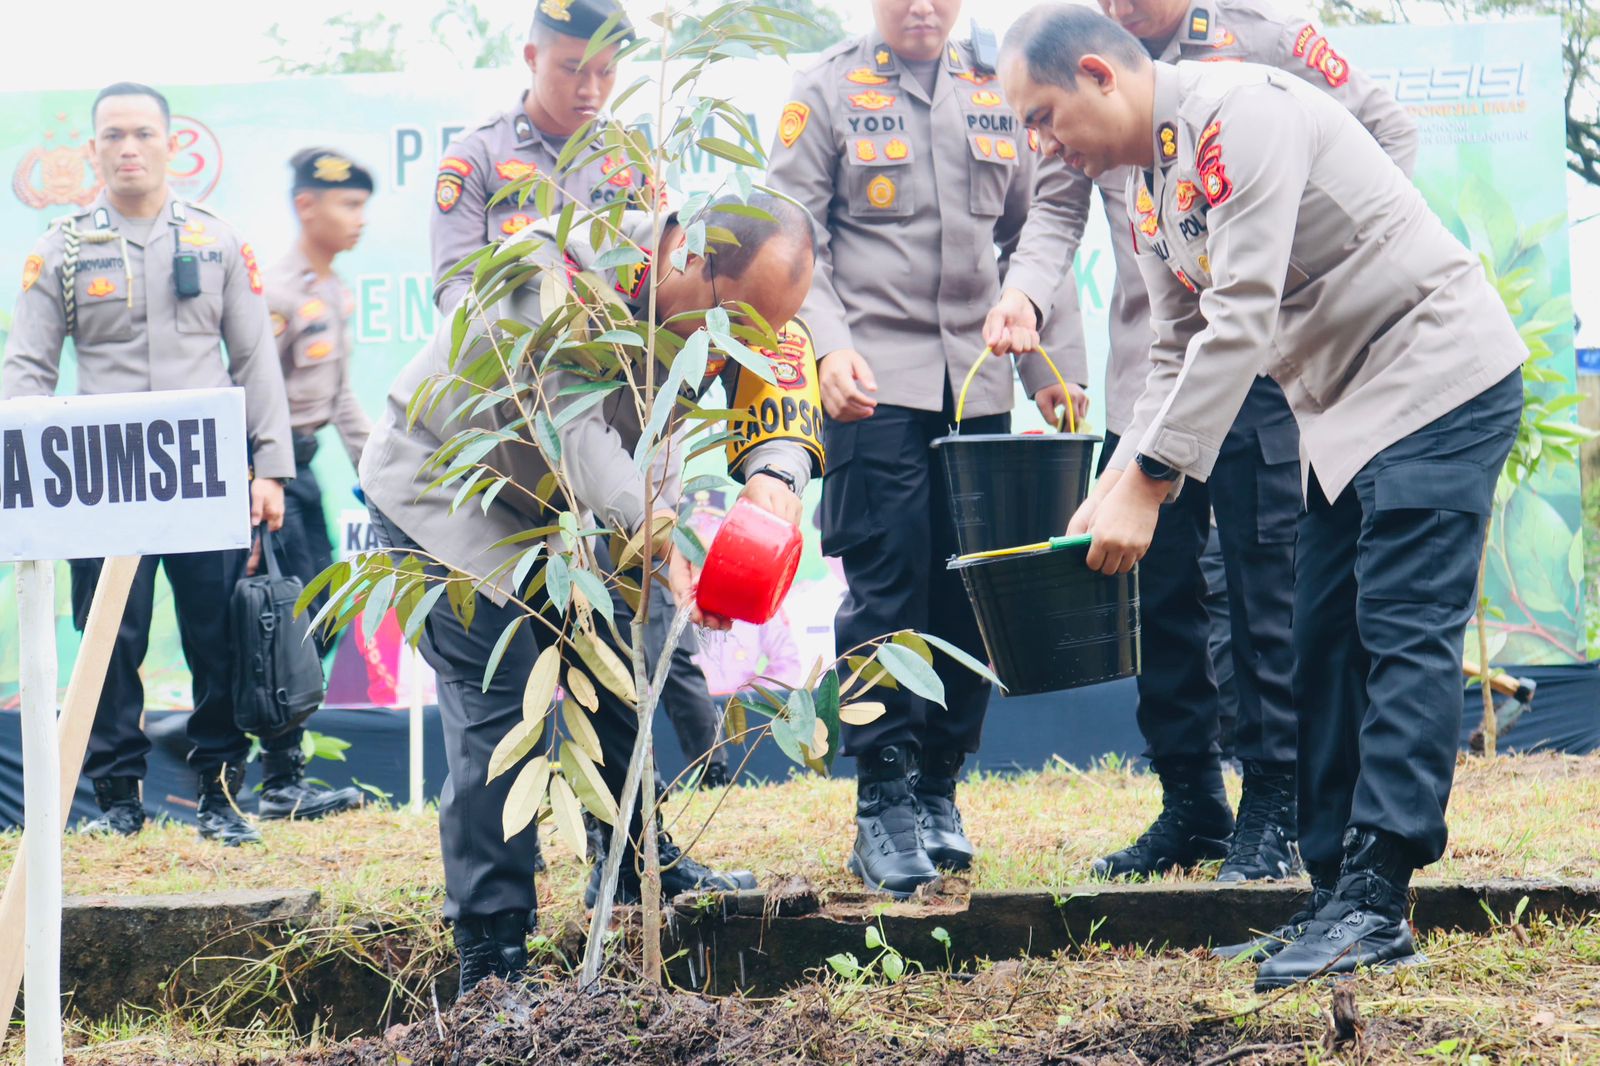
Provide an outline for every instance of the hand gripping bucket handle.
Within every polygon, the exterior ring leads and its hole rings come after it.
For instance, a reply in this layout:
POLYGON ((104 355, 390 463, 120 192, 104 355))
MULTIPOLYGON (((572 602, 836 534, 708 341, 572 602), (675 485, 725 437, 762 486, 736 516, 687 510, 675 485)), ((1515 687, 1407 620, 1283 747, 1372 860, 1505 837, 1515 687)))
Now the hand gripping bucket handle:
MULTIPOLYGON (((1043 347, 1034 349, 1046 363, 1066 397, 1065 408, 1065 418, 1067 431, 1073 434, 1077 433, 1074 406, 1071 395, 1062 375, 1043 347)), ((985 360, 993 354, 991 348, 986 347, 981 353, 968 372, 959 391, 955 414, 955 421, 958 430, 962 419, 965 401, 970 387, 985 360)), ((1059 422, 1056 429, 1062 428, 1059 422)))

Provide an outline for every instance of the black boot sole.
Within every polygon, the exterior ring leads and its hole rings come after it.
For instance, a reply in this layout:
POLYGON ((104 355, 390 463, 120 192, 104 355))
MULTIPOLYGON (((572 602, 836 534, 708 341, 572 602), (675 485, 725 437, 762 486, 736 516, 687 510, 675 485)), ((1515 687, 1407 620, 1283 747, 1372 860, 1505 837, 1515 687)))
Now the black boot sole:
POLYGON ((262 806, 258 811, 258 818, 262 821, 313 821, 336 814, 362 809, 362 801, 358 798, 352 801, 343 800, 327 805, 301 805, 288 810, 279 810, 262 806))
POLYGON ((922 885, 935 883, 938 878, 923 882, 910 889, 895 889, 881 883, 876 884, 867 876, 864 865, 853 851, 847 865, 850 872, 861 880, 869 890, 886 894, 897 900, 906 900, 912 898, 922 885))
POLYGON ((1371 963, 1360 964, 1352 971, 1333 972, 1300 978, 1286 976, 1282 977, 1258 976, 1253 987, 1258 992, 1268 992, 1314 982, 1348 980, 1363 973, 1376 974, 1389 974, 1398 969, 1428 965, 1428 959, 1421 953, 1414 953, 1409 955, 1371 963))

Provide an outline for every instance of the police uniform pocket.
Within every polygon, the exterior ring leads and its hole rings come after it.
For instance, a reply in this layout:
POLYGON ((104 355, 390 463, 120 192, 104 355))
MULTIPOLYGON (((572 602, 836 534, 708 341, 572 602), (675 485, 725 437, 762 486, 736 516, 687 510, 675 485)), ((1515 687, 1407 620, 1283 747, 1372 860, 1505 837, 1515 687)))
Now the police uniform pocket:
POLYGON ((190 297, 180 297, 174 294, 176 306, 176 327, 179 333, 214 335, 220 333, 223 307, 224 269, 220 263, 202 263, 199 270, 200 290, 198 295, 190 297))
POLYGON ((80 270, 75 282, 77 309, 77 325, 74 340, 81 345, 91 346, 132 340, 134 333, 132 310, 129 306, 125 277, 120 273, 112 275, 86 274, 80 270))
POLYGON ((824 423, 823 437, 829 470, 824 478, 819 513, 822 549, 825 555, 839 556, 864 543, 882 530, 872 506, 872 489, 868 472, 856 454, 861 423, 842 423, 829 420, 824 423))
POLYGON ((1438 604, 1464 610, 1474 603, 1484 528, 1491 510, 1496 473, 1471 462, 1424 459, 1387 466, 1374 472, 1372 513, 1361 534, 1356 571, 1362 598, 1438 604))
POLYGON ((1303 504, 1299 460, 1299 432, 1296 424, 1291 423, 1263 426, 1257 429, 1257 440, 1261 461, 1256 473, 1257 540, 1261 544, 1291 543, 1295 540, 1299 517, 1303 504))
POLYGON ((973 214, 988 217, 997 217, 1003 213, 1007 194, 1017 163, 1017 150, 1015 139, 970 132, 968 136, 970 159, 969 164, 970 180, 969 207, 973 214))
POLYGON ((909 177, 915 151, 904 137, 857 137, 849 139, 845 183, 850 216, 862 221, 897 220, 910 217, 915 211, 915 190, 909 177))

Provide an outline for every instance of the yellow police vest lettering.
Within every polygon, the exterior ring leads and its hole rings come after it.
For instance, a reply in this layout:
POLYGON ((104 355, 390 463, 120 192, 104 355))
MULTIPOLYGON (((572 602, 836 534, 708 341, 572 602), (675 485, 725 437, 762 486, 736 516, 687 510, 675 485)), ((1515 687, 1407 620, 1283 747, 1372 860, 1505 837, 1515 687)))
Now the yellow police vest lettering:
POLYGON ((791 321, 778 335, 778 350, 763 352, 769 357, 776 382, 772 385, 741 367, 738 374, 733 409, 750 417, 732 427, 738 435, 727 444, 727 460, 730 470, 736 468, 753 448, 768 441, 785 440, 799 444, 814 456, 819 473, 823 468, 822 426, 823 416, 814 345, 808 331, 799 321, 791 321))

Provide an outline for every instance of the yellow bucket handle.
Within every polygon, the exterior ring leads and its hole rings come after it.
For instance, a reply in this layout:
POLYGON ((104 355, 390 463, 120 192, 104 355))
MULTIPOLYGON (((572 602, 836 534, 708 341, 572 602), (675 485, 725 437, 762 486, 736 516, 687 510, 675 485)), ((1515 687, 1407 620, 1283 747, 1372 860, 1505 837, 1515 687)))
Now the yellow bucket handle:
MULTIPOLYGON (((1058 369, 1042 346, 1034 349, 1044 360, 1062 389, 1066 399, 1065 405, 1065 419, 1068 433, 1077 433, 1074 405, 1071 392, 1058 369)), ((955 414, 955 422, 958 430, 962 419, 965 401, 970 387, 985 359, 992 355, 992 348, 986 347, 968 372, 959 392, 955 414)), ((1056 426, 1058 431, 1062 428, 1059 420, 1056 426)))

